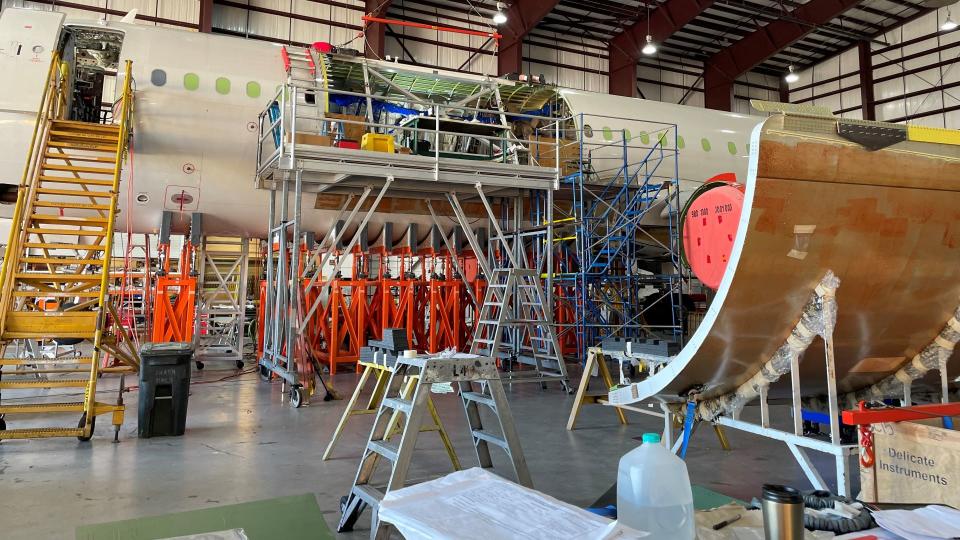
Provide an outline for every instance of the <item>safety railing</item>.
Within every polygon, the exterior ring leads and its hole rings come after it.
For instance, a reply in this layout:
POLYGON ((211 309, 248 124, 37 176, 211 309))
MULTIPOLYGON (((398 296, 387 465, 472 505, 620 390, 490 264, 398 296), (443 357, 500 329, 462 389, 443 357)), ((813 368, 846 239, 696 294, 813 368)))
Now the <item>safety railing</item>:
MULTIPOLYGON (((281 86, 258 117, 257 176, 272 168, 283 168, 283 163, 293 163, 304 156, 297 135, 331 135, 331 146, 338 135, 332 125, 352 126, 364 133, 378 133, 392 136, 413 155, 432 158, 435 177, 448 165, 462 161, 481 161, 533 166, 553 170, 557 186, 563 170, 560 153, 561 146, 575 141, 562 141, 561 123, 552 117, 467 106, 460 104, 445 104, 409 97, 395 98, 335 89, 315 90, 288 83, 281 86), (372 120, 370 114, 364 119, 345 118, 343 114, 333 117, 320 114, 310 116, 300 111, 305 105, 299 101, 303 95, 312 95, 314 100, 323 99, 317 93, 359 99, 369 104, 374 102, 401 103, 412 108, 407 120, 412 125, 383 123, 372 120), (550 136, 541 128, 532 140, 519 139, 513 134, 510 124, 504 121, 511 119, 552 124, 550 136), (458 150, 457 145, 469 145, 465 150, 458 150), (424 150, 423 141, 428 142, 429 150, 424 150), (487 118, 491 121, 483 122, 478 119, 487 118)), ((314 105, 306 105, 310 108, 319 108, 314 105)))

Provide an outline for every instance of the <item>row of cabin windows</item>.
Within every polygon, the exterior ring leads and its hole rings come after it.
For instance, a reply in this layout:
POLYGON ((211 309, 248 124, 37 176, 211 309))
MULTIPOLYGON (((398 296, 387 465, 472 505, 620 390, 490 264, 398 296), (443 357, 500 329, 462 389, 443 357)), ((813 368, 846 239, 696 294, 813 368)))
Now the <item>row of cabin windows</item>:
MULTIPOLYGON (((183 88, 189 91, 195 91, 199 89, 200 83, 200 76, 194 73, 186 73, 183 77, 183 88)), ((151 73, 150 79, 152 84, 158 87, 164 87, 167 83, 167 75, 165 71, 161 69, 154 69, 151 73)), ((214 88, 216 92, 222 95, 228 95, 231 91, 231 81, 224 77, 219 77, 214 82, 214 88)), ((251 98, 259 98, 261 95, 261 85, 257 82, 251 81, 246 83, 245 88, 246 95, 251 98)))
MULTIPOLYGON (((618 131, 606 126, 602 128, 602 136, 605 141, 615 141, 614 133, 618 131)), ((704 152, 712 152, 712 145, 709 139, 703 137, 700 141, 700 146, 704 152)), ((738 149, 735 142, 728 141, 726 147, 728 152, 732 155, 738 155, 738 149)), ((650 145, 650 136, 646 133, 641 133, 638 138, 643 145, 650 145)), ((676 136, 676 145, 679 150, 683 150, 686 146, 683 136, 676 136)), ((594 133, 593 129, 588 125, 584 125, 584 134, 586 138, 592 138, 594 133)), ((622 130, 624 140, 630 142, 634 139, 629 129, 622 130)), ((667 144, 667 133, 664 132, 660 134, 659 140, 660 144, 667 144)), ((746 147, 746 151, 749 151, 749 142, 746 147)))
MULTIPOLYGON (((196 73, 186 73, 183 77, 183 87, 189 91, 195 91, 199 89, 200 79, 196 73)), ((167 73, 161 69, 154 69, 151 73, 151 82, 154 86, 161 87, 167 85, 167 73)), ((222 95, 228 95, 231 91, 231 83, 229 79, 220 77, 215 80, 214 87, 216 92, 222 95)), ((261 85, 253 80, 246 83, 245 92, 249 98, 259 98, 261 94, 261 85)), ((602 130, 602 136, 607 141, 614 141, 614 129, 604 126, 602 130)), ((712 152, 711 142, 706 138, 702 138, 699 143, 704 152, 712 152)), ((737 155, 737 145, 731 141, 727 143, 727 151, 732 155, 737 155)), ((642 133, 638 136, 642 144, 646 145, 650 143, 650 137, 648 133, 642 133)), ((678 135, 676 139, 677 148, 683 150, 686 146, 684 138, 678 135)), ((587 138, 592 138, 594 132, 589 126, 585 126, 584 133, 587 138)), ((628 141, 632 141, 633 137, 628 129, 623 129, 623 137, 628 141)), ((666 143, 667 133, 660 133, 660 144, 666 143)))

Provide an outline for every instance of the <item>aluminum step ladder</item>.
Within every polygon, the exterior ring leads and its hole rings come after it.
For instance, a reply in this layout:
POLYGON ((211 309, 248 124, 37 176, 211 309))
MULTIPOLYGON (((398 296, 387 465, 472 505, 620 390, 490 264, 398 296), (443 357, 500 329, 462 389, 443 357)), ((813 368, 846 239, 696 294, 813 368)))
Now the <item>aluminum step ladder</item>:
POLYGON ((532 483, 494 358, 463 354, 451 358, 432 357, 402 358, 398 360, 387 386, 386 396, 381 402, 353 485, 349 494, 341 499, 342 514, 338 527, 338 532, 350 531, 365 508, 370 505, 372 512, 371 539, 382 540, 389 538, 393 527, 379 523, 377 509, 386 492, 404 487, 422 425, 430 413, 429 407, 431 387, 435 384, 454 383, 458 384, 480 467, 493 467, 488 446, 492 444, 506 450, 518 482, 532 488, 532 483), (390 463, 389 475, 375 487, 374 474, 381 457, 390 463), (500 431, 485 428, 480 418, 481 405, 491 412, 500 431), (414 376, 418 378, 412 393, 408 399, 403 398, 403 379, 414 376), (399 434, 389 438, 393 416, 403 415, 399 434), (484 391, 474 390, 474 384, 484 386, 484 391))
POLYGON ((243 356, 245 343, 246 309, 248 298, 249 238, 241 237, 204 236, 200 252, 200 270, 194 338, 196 347, 196 358, 199 363, 208 360, 223 360, 232 362, 241 370, 244 366, 243 356))
POLYGON ((59 59, 54 56, 23 180, 19 189, 6 254, 0 274, 0 351, 6 353, 11 342, 36 350, 36 344, 63 343, 70 339, 85 355, 71 358, 0 354, 0 376, 4 367, 13 366, 18 377, 0 377, 0 440, 74 436, 83 441, 92 438, 96 416, 111 413, 116 437, 123 420, 123 378, 115 404, 96 400, 98 377, 107 372, 131 373, 139 368, 139 359, 108 295, 114 229, 122 164, 129 138, 131 91, 131 62, 127 60, 120 105, 119 124, 99 124, 62 120, 61 104, 66 90, 58 74, 59 59), (35 415, 77 414, 80 423, 64 427, 39 424, 35 415), (44 389, 69 388, 81 390, 82 400, 51 402, 44 389), (7 429, 5 415, 27 414, 26 426, 7 429), (123 362, 120 367, 102 367, 103 354, 107 352, 123 362), (3 403, 5 397, 14 398, 13 403, 3 403))
POLYGON ((565 390, 569 392, 569 380, 565 364, 552 322, 552 316, 545 311, 546 302, 537 272, 531 269, 515 268, 493 268, 479 315, 470 353, 482 356, 489 356, 503 360, 514 361, 521 357, 532 359, 534 370, 528 375, 523 372, 510 372, 502 378, 507 382, 538 382, 559 381, 565 390))

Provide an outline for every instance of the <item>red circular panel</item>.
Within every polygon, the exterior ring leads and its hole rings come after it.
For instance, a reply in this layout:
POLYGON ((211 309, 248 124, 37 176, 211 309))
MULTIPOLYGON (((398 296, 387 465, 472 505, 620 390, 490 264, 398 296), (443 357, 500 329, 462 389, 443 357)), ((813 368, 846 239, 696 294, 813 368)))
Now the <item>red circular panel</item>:
POLYGON ((712 289, 717 289, 723 276, 731 254, 743 205, 744 196, 740 185, 729 185, 715 188, 702 193, 689 203, 687 213, 684 217, 683 230, 683 239, 685 256, 693 272, 704 284, 712 289))

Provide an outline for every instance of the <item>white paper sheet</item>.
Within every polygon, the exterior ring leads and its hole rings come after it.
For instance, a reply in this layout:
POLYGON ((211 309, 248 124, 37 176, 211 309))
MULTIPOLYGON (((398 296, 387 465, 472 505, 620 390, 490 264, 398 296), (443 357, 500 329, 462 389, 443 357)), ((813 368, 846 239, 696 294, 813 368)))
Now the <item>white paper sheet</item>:
POLYGON ((563 502, 536 491, 525 488, 480 468, 473 468, 468 470, 455 472, 441 478, 388 493, 380 505, 379 520, 395 525, 407 540, 496 540, 503 539, 532 540, 554 540, 558 538, 577 540, 639 539, 647 535, 614 524, 609 520, 563 502))
POLYGON ((945 506, 931 505, 913 510, 890 510, 874 512, 873 516, 879 526, 886 530, 901 536, 908 540, 927 540, 946 539, 960 537, 960 511, 945 506))

